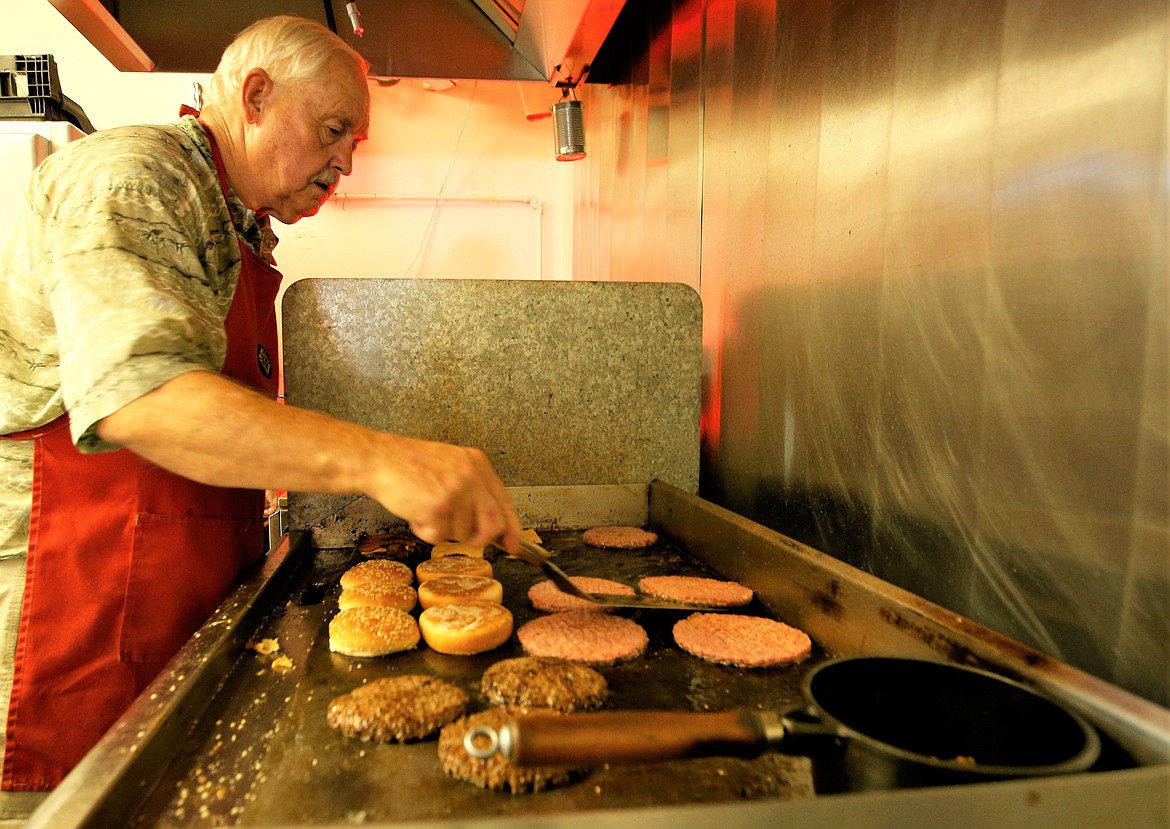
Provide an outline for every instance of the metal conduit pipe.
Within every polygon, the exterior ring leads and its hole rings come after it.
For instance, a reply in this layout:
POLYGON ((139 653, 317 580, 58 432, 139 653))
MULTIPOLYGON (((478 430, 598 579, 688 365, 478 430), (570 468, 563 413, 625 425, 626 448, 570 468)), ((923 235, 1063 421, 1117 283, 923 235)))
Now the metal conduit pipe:
POLYGON ((391 201, 414 202, 456 202, 498 204, 526 204, 532 207, 537 213, 543 213, 543 202, 535 197, 502 197, 480 196, 447 196, 441 195, 435 196, 368 193, 333 193, 332 200, 341 202, 343 207, 347 201, 391 201))

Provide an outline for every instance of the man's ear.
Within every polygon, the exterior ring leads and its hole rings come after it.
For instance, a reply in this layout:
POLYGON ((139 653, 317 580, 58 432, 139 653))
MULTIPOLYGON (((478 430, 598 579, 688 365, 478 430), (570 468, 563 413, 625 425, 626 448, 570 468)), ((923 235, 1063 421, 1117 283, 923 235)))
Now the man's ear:
POLYGON ((265 70, 258 68, 253 68, 247 73, 241 86, 241 97, 245 122, 251 124, 259 121, 264 107, 274 88, 274 82, 265 70))

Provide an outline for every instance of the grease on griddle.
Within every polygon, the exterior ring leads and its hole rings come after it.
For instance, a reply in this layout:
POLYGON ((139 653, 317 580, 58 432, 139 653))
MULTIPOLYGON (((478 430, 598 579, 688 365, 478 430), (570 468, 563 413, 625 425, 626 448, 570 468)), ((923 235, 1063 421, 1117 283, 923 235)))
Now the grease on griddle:
POLYGON ((303 589, 297 597, 295 604, 300 607, 305 607, 317 605, 322 603, 328 590, 332 587, 332 584, 317 582, 312 582, 303 589))
POLYGON ((842 618, 844 614, 844 609, 840 598, 841 586, 839 581, 835 578, 830 580, 825 590, 815 590, 809 593, 809 602, 826 615, 836 619, 842 618))

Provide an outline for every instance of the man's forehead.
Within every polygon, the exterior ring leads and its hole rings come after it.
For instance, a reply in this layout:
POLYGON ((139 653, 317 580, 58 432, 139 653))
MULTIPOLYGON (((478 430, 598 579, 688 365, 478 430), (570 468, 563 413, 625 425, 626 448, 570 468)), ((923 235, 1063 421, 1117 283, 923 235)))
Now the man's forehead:
POLYGON ((348 96, 353 96, 362 102, 364 108, 368 110, 370 98, 369 81, 365 75, 357 71, 353 65, 347 63, 340 66, 335 66, 334 71, 327 73, 326 82, 348 96))
POLYGON ((368 86, 364 78, 351 72, 347 73, 330 73, 315 83, 317 93, 314 97, 320 110, 318 115, 328 117, 338 117, 357 134, 364 138, 368 134, 370 115, 370 98, 368 86))

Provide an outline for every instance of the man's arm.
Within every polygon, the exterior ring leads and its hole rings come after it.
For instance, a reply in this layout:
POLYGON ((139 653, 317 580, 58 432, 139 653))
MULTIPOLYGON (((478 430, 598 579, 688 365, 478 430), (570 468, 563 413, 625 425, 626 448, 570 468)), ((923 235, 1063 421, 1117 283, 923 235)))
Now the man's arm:
POLYGON ((103 439, 125 447, 165 469, 202 483, 230 487, 367 495, 404 520, 418 537, 432 544, 452 539, 477 544, 496 543, 512 553, 518 550, 520 523, 504 486, 480 450, 378 432, 303 409, 281 405, 210 371, 190 371, 173 379, 100 421, 96 430, 103 439))

